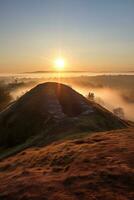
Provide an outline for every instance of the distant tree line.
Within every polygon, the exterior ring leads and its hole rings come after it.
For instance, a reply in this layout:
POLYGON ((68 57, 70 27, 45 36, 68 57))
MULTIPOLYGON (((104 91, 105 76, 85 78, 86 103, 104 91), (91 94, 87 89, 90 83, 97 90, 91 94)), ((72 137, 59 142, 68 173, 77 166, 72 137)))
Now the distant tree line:
MULTIPOLYGON (((125 117, 124 111, 122 107, 118 107, 113 109, 113 113, 117 116, 122 119, 126 118, 125 117)), ((95 101, 95 96, 93 92, 89 92, 87 96, 87 99, 91 101, 95 101)), ((104 105, 104 102, 100 99, 102 98, 97 98, 97 102, 104 105)))
POLYGON ((6 87, 7 86, 1 85, 0 86, 0 112, 2 110, 11 102, 12 98, 9 92, 6 87))

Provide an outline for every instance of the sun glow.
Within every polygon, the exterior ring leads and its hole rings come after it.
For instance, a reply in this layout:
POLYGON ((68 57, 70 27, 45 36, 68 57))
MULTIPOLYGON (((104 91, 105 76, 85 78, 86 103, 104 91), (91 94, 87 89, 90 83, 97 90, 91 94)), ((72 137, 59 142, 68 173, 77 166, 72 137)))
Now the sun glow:
POLYGON ((59 70, 63 70, 65 66, 65 62, 63 58, 57 58, 55 61, 55 66, 56 70, 61 71, 59 70))

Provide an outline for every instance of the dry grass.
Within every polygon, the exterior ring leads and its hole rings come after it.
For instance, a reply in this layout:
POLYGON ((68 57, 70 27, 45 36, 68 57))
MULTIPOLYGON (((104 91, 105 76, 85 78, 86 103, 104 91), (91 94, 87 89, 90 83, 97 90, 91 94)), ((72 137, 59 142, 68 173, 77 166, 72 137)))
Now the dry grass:
POLYGON ((95 133, 85 137, 73 140, 59 141, 55 142, 48 146, 44 147, 29 148, 21 152, 16 155, 3 160, 0 164, 0 199, 3 200, 53 200, 57 199, 60 200, 114 200, 132 200, 134 197, 134 173, 134 163, 132 159, 134 151, 133 140, 134 142, 134 129, 124 129, 115 131, 95 133))

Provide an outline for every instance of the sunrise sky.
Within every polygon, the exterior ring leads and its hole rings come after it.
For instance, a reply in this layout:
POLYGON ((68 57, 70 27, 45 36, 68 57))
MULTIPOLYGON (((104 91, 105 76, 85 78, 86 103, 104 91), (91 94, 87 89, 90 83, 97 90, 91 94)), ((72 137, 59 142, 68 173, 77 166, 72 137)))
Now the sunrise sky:
POLYGON ((134 71, 134 0, 0 0, 0 72, 20 72, 42 70, 54 70, 54 60, 60 57, 64 59, 65 63, 65 70, 75 70, 104 71, 134 71))

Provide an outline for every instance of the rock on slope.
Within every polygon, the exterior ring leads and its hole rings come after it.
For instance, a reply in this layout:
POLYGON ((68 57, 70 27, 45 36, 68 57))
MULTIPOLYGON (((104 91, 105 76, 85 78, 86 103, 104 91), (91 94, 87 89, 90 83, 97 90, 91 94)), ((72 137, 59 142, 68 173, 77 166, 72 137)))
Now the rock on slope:
POLYGON ((65 140, 60 142, 56 142, 46 147, 39 148, 39 147, 28 149, 12 157, 6 159, 0 163, 0 200, 56 200, 54 199, 62 200, 134 200, 134 162, 132 158, 134 151, 133 141, 134 141, 134 129, 122 129, 122 130, 90 134, 83 138, 72 140, 65 140))
POLYGON ((94 103, 89 101, 84 97, 80 94, 75 91, 71 88, 65 85, 57 83, 49 82, 37 86, 28 92, 24 95, 12 105, 0 113, 0 145, 9 147, 21 144, 32 136, 39 135, 44 133, 44 137, 54 130, 56 133, 56 126, 59 132, 60 127, 65 130, 71 128, 72 130, 76 127, 82 131, 89 131, 93 132, 98 131, 102 131, 115 129, 122 128, 126 127, 126 123, 105 109, 94 103))

